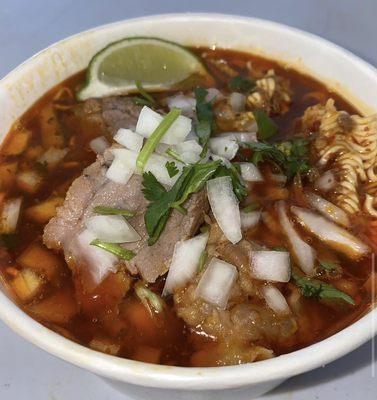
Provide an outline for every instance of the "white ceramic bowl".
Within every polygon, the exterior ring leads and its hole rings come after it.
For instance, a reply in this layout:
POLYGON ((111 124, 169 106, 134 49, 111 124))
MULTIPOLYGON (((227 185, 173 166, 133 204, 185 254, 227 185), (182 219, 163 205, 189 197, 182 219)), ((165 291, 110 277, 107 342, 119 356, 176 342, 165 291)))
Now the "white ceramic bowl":
MULTIPOLYGON (((172 40, 187 45, 215 46, 248 51, 282 61, 316 77, 344 95, 364 113, 377 112, 377 70, 352 54, 316 36, 274 23, 250 18, 212 14, 172 14, 124 21, 83 32, 53 45, 25 62, 0 81, 0 140, 2 141, 14 121, 48 90, 69 76, 85 68, 93 55, 108 43, 130 35, 150 35, 172 40)), ((377 309, 342 331, 327 339, 298 351, 269 360, 237 366, 210 368, 186 368, 154 365, 114 357, 91 350, 68 340, 44 327, 20 310, 4 293, 0 291, 0 317, 14 331, 36 345, 52 354, 101 376, 119 389, 135 398, 156 400, 170 398, 188 399, 249 400, 266 392, 288 378, 326 364, 353 350, 371 338, 377 330, 377 309)))

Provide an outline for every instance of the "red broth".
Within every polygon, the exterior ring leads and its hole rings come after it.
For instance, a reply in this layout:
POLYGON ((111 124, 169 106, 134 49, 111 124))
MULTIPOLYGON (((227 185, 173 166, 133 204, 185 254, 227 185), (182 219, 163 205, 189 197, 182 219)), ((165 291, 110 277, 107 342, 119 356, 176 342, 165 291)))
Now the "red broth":
MULTIPOLYGON (((168 299, 166 312, 160 317, 151 315, 138 299, 130 287, 138 279, 122 273, 110 274, 95 291, 89 294, 85 292, 68 267, 62 254, 50 251, 42 244, 42 235, 49 213, 45 210, 36 218, 32 208, 48 199, 56 199, 56 205, 60 205, 71 182, 80 175, 83 169, 95 160, 95 155, 88 146, 89 141, 98 135, 108 135, 95 124, 76 119, 70 108, 76 102, 70 95, 83 81, 85 72, 80 72, 50 90, 14 124, 3 145, 0 154, 1 203, 6 198, 23 197, 22 211, 16 235, 3 235, 3 245, 0 249, 0 271, 2 279, 24 311, 49 328, 79 343, 103 351, 112 353, 112 346, 119 347, 118 356, 165 365, 196 366, 192 361, 192 353, 214 347, 214 342, 199 331, 191 329, 176 315, 172 298, 168 299), (50 171, 35 163, 37 157, 52 139, 45 133, 43 123, 57 126, 59 137, 69 148, 69 152, 60 167, 50 171), (22 290, 13 283, 25 264, 44 280, 43 287, 34 298, 20 298, 18 290, 22 290), (41 181, 37 188, 32 190, 16 183, 15 172, 28 171, 31 167, 38 171, 41 181), (14 137, 27 130, 28 136, 27 148, 18 155, 9 150, 14 144, 14 137), (57 120, 47 115, 58 93, 61 97, 54 110, 57 120), (47 114, 46 120, 42 123, 41 113, 47 114)), ((372 302, 367 282, 371 273, 371 257, 356 263, 337 256, 343 268, 343 289, 353 296, 357 305, 353 307, 335 307, 312 298, 305 298, 298 318, 298 330, 295 335, 284 343, 259 343, 272 349, 277 355, 293 351, 319 341, 350 325, 368 311, 372 302), (310 327, 307 319, 302 315, 310 315, 310 327)), ((276 73, 290 81, 293 101, 288 112, 274 118, 283 137, 288 137, 295 132, 297 118, 301 116, 307 107, 333 97, 338 108, 353 113, 357 113, 354 107, 341 97, 316 80, 310 77, 272 61, 244 53, 226 50, 194 49, 207 63, 209 59, 223 59, 241 74, 246 72, 251 63, 253 70, 261 73, 273 68, 276 73)), ((248 232, 247 238, 272 247, 286 245, 284 238, 261 225, 255 230, 248 232)), ((253 200, 263 201, 266 210, 272 202, 269 198, 270 187, 268 183, 254 185, 253 200)), ((222 89, 226 84, 224 77, 208 63, 209 67, 216 80, 217 88, 222 89)), ((288 296, 293 293, 293 283, 281 284, 282 293, 288 296)), ((157 293, 161 292, 166 277, 161 277, 151 288, 157 293)), ((329 252, 321 243, 313 241, 317 251, 325 253, 329 252)), ((293 191, 288 186, 288 202, 293 197, 293 191)), ((355 230, 363 231, 355 222, 355 230)))

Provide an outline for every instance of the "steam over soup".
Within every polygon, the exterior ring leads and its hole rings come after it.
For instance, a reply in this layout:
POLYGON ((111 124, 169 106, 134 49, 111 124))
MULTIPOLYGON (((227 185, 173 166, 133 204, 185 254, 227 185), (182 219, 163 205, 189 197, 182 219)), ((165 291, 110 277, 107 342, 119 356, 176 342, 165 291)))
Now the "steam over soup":
MULTIPOLYGON (((175 79, 161 75, 165 82, 150 82, 150 71, 139 72, 133 79, 115 71, 109 54, 97 68, 90 64, 88 75, 99 71, 107 77, 85 82, 85 70, 52 89, 15 123, 0 150, 0 229, 1 233, 0 270, 4 283, 24 311, 49 328, 70 339, 101 352, 150 363, 184 366, 218 366, 252 362, 278 356, 315 343, 346 327, 365 314, 372 305, 372 289, 377 278, 372 274, 372 256, 377 244, 377 116, 360 116, 357 110, 318 81, 272 61, 232 50, 182 49, 185 66, 174 69, 175 79), (182 67, 189 77, 177 74, 182 67)), ((166 44, 174 54, 176 45, 166 44)))

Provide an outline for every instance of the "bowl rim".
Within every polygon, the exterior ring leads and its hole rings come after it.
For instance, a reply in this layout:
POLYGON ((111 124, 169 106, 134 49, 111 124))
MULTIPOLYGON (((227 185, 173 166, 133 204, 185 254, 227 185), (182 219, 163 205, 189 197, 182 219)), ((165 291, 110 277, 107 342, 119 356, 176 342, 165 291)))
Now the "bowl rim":
MULTIPOLYGON (((217 367, 181 367, 156 365, 112 356, 95 351, 69 340, 45 327, 30 317, 2 292, 0 292, 0 318, 13 330, 21 336, 44 350, 64 360, 104 377, 143 386, 168 389, 185 389, 195 390, 232 388, 275 380, 284 379, 329 363, 362 345, 377 333, 377 307, 356 322, 328 338, 304 348, 272 359, 241 365, 217 367)), ((328 48, 334 52, 342 53, 350 62, 355 63, 368 75, 377 80, 377 70, 365 61, 339 46, 316 35, 282 24, 263 19, 226 14, 214 13, 169 13, 129 19, 98 26, 63 39, 53 44, 29 58, 1 79, 0 83, 5 80, 41 54, 62 42, 77 38, 81 35, 131 22, 140 22, 166 19, 211 19, 240 21, 272 28, 279 31, 289 32, 328 48)))

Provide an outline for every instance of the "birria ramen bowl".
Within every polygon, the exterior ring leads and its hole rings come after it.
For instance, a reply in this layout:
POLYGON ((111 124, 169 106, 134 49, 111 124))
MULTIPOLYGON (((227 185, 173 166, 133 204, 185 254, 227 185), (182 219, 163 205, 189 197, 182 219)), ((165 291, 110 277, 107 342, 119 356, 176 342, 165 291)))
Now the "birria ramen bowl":
POLYGON ((272 389, 286 379, 327 364, 359 347, 376 334, 374 250, 377 242, 374 174, 377 140, 377 70, 359 58, 320 37, 265 20, 216 14, 172 14, 127 20, 89 30, 61 41, 30 58, 0 81, 1 193, 1 269, 0 318, 15 332, 46 351, 99 376, 130 398, 229 399, 250 400, 272 389), (155 76, 161 63, 170 76, 155 76), (86 80, 83 71, 89 67, 86 80))

